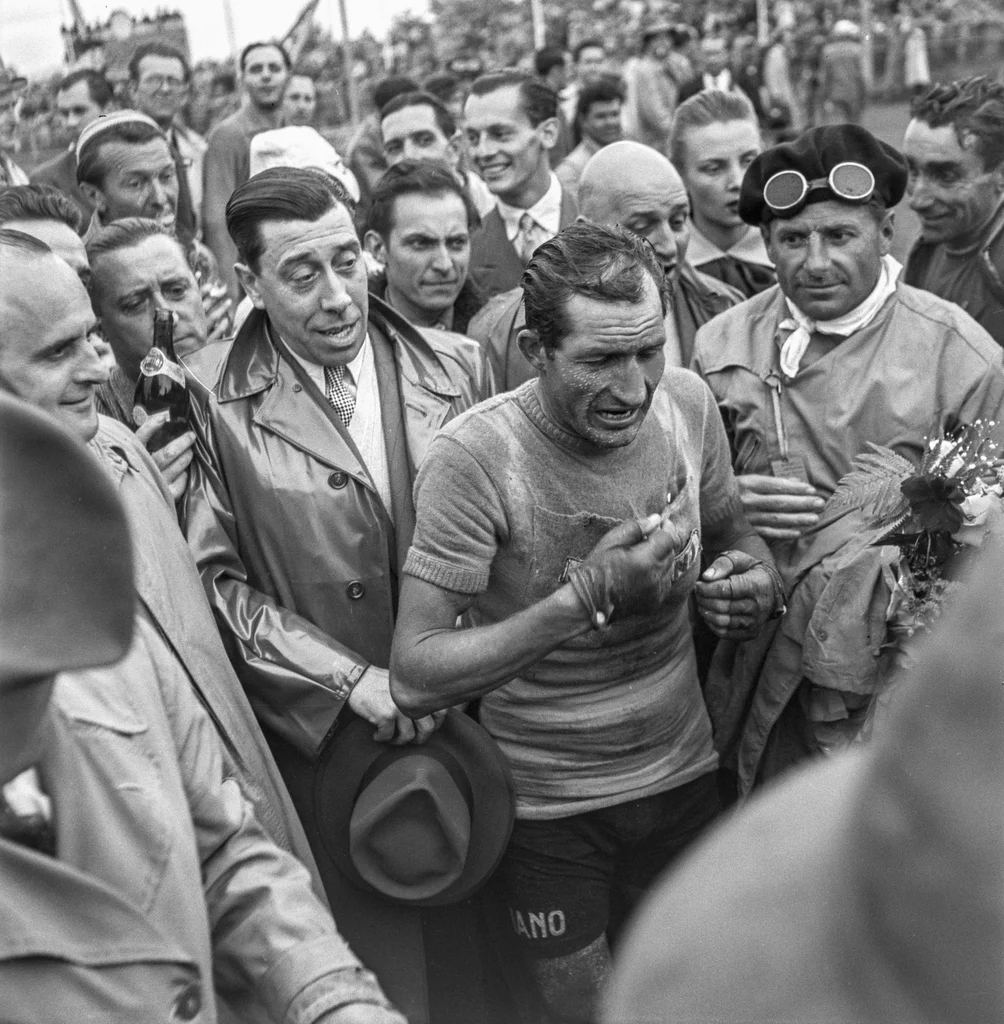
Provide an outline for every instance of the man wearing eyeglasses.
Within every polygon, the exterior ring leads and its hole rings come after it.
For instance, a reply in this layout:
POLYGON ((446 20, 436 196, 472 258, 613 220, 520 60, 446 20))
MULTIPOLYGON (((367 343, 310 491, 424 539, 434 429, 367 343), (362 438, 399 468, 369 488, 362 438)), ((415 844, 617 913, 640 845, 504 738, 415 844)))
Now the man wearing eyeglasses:
MULTIPOLYGON (((745 514, 770 547, 787 586, 788 614, 770 645, 742 657, 742 671, 730 680, 730 695, 757 686, 738 750, 738 770, 742 790, 801 758, 840 748, 854 739, 885 676, 882 652, 895 550, 873 545, 866 518, 826 504, 856 457, 877 443, 918 464, 930 435, 946 423, 1004 418, 1004 362, 999 345, 960 308, 899 281, 901 265, 891 257, 894 206, 904 197, 908 171, 902 155, 857 125, 819 127, 757 156, 743 177, 738 214, 761 231, 779 283, 709 323, 696 334, 694 366, 714 392, 726 424, 745 514)), ((715 701, 715 679, 711 680, 708 700, 715 701)))
POLYGON ((207 145, 204 139, 181 122, 180 116, 189 96, 190 67, 183 54, 170 44, 155 41, 139 45, 129 63, 129 91, 133 107, 152 118, 162 130, 168 142, 175 163, 178 181, 177 227, 180 237, 200 235, 199 212, 201 208, 203 164, 207 145))

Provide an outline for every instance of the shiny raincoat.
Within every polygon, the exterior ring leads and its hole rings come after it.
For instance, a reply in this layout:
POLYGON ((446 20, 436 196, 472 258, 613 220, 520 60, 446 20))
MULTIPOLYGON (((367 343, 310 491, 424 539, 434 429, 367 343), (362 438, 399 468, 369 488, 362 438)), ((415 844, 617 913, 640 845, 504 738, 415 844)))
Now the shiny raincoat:
POLYGON ((391 491, 390 515, 347 433, 304 370, 280 354, 267 329, 267 315, 255 309, 233 342, 209 346, 187 358, 197 447, 186 502, 187 534, 233 661, 272 747, 305 827, 341 930, 412 1024, 430 1021, 429 971, 434 963, 472 989, 457 993, 457 1016, 438 1014, 437 1021, 487 1019, 477 1006, 482 968, 470 959, 478 937, 470 906, 417 909, 379 898, 352 886, 327 852, 319 808, 325 794, 319 786, 328 739, 351 689, 369 664, 388 668, 399 576, 414 529, 412 486, 417 467, 435 433, 444 423, 492 393, 494 381, 478 346, 461 335, 418 329, 371 295, 368 326, 378 382, 391 491), (431 933, 446 942, 439 954, 426 941, 431 933))
POLYGON ((371 297, 369 326, 380 388, 393 500, 393 522, 346 432, 335 429, 317 389, 311 390, 272 344, 265 330, 266 315, 253 311, 233 343, 214 344, 188 357, 196 449, 185 509, 188 537, 235 666, 261 722, 310 758, 318 753, 354 683, 370 663, 387 668, 393 631, 397 572, 411 539, 411 481, 432 436, 445 422, 491 394, 489 372, 476 345, 461 336, 433 330, 420 332, 379 300, 371 297))

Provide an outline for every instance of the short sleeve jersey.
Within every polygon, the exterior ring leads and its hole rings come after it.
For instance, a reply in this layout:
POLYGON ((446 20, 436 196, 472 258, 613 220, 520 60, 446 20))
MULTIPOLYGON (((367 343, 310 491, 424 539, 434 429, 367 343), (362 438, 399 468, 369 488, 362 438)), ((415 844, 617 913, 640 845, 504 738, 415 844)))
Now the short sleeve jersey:
POLYGON ((689 540, 677 557, 675 586, 656 615, 627 617, 562 644, 516 678, 481 699, 481 720, 508 756, 517 782, 517 815, 526 818, 555 818, 608 806, 684 784, 715 766, 710 723, 697 681, 687 600, 699 575, 701 530, 742 519, 725 433, 710 390, 690 371, 669 368, 636 439, 623 448, 599 450, 552 423, 540 405, 536 380, 478 406, 447 425, 431 445, 416 482, 416 531, 404 572, 449 590, 477 596, 466 620, 473 626, 498 622, 538 602, 563 585, 570 568, 583 559, 612 527, 628 519, 666 512, 689 540))

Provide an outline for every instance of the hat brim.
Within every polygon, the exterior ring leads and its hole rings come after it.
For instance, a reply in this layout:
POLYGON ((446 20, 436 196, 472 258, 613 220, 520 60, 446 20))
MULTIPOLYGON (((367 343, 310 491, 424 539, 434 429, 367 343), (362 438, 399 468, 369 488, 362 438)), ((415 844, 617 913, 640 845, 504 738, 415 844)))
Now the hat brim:
POLYGON ((441 727, 425 742, 424 748, 439 749, 452 756, 462 766, 471 789, 471 822, 469 847, 463 871, 455 881, 434 896, 411 899, 392 898, 377 890, 359 874, 349 850, 349 825, 357 794, 364 776, 377 759, 397 751, 402 757, 421 749, 410 746, 394 747, 373 741, 374 726, 356 716, 337 732, 323 753, 315 777, 313 797, 315 817, 322 846, 341 871, 356 886, 392 902, 421 907, 442 906, 465 899, 478 890, 495 871, 505 851, 515 820, 515 786, 507 760, 488 733, 468 716, 450 708, 441 727))

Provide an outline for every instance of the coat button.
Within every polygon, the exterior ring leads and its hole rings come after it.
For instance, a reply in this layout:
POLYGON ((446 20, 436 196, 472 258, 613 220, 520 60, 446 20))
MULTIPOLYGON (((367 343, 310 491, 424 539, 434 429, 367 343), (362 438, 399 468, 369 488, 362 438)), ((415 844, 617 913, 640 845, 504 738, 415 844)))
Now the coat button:
POLYGON ((821 642, 825 642, 829 639, 829 635, 827 629, 820 629, 818 632, 818 637, 821 642))
POLYGON ((293 383, 292 390, 296 393, 302 392, 302 386, 298 383, 293 383))
POLYGON ((346 593, 350 600, 360 600, 365 594, 365 587, 362 582, 357 580, 349 583, 346 589, 346 593))
POLYGON ((348 481, 348 475, 343 472, 334 472, 328 477, 328 482, 331 487, 335 489, 341 489, 345 487, 348 481))
POLYGON ((202 1008, 202 1002, 200 986, 196 983, 192 983, 181 992, 174 1004, 174 1015, 177 1020, 184 1021, 191 1021, 199 1014, 202 1008))

